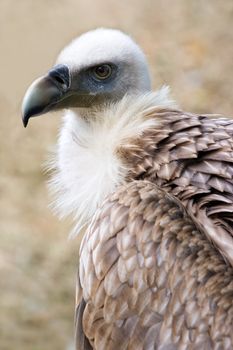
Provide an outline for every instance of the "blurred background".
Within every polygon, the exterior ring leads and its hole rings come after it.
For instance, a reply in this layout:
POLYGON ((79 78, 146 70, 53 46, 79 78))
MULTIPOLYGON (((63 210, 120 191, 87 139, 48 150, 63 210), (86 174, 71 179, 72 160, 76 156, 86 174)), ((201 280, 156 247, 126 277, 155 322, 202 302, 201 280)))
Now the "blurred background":
POLYGON ((60 121, 60 115, 48 115, 32 120, 27 130, 23 128, 20 118, 21 101, 26 89, 33 80, 48 70, 53 64, 58 53, 71 39, 85 31, 101 26, 119 28, 131 34, 143 48, 150 64, 154 90, 165 83, 171 86, 173 96, 182 108, 194 112, 220 113, 233 116, 233 0, 203 0, 130 0, 124 1, 108 0, 39 0, 0 0, 0 165, 0 294, 0 350, 18 349, 31 350, 68 350, 72 348, 74 293, 79 240, 67 241, 68 233, 71 227, 71 222, 60 222, 53 215, 48 207, 50 199, 46 187, 47 176, 43 171, 43 164, 47 158, 48 152, 55 143, 60 121))

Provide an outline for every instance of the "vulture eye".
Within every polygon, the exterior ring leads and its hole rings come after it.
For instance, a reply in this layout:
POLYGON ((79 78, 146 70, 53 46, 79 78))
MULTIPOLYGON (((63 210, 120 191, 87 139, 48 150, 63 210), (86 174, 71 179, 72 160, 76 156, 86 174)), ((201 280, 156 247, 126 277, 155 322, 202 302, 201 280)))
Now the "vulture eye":
POLYGON ((102 64, 104 65, 100 65, 93 68, 93 72, 96 78, 100 80, 103 80, 109 78, 112 73, 112 69, 110 65, 106 64, 102 64))

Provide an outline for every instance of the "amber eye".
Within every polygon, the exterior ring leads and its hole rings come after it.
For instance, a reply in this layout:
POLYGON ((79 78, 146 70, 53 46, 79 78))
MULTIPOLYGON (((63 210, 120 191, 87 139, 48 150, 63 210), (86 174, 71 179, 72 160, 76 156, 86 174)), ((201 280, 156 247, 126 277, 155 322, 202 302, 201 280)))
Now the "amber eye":
POLYGON ((112 71, 112 70, 111 66, 107 64, 102 64, 104 65, 97 66, 93 68, 93 71, 96 78, 102 80, 106 79, 111 75, 112 71))

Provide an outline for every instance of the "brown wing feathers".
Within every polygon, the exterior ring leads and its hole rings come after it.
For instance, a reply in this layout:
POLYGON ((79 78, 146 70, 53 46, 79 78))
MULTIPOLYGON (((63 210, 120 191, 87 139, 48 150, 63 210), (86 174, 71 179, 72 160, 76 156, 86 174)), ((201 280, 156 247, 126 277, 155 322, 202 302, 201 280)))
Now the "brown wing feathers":
POLYGON ((85 236, 80 253, 80 280, 86 305, 83 315, 82 323, 84 332, 94 349, 204 349, 231 349, 233 345, 232 329, 233 309, 232 299, 233 295, 233 273, 232 268, 213 247, 202 232, 193 223, 182 207, 171 197, 154 185, 146 181, 138 181, 122 187, 105 202, 98 212, 91 229, 85 236))
POLYGON ((86 303, 83 298, 82 298, 78 305, 77 305, 75 317, 75 333, 76 349, 81 350, 91 350, 92 348, 90 345, 89 341, 86 336, 83 330, 83 314, 86 304, 86 303))
POLYGON ((128 184, 118 189, 99 210, 88 233, 84 237, 81 248, 79 273, 81 285, 78 290, 79 294, 78 300, 82 300, 82 312, 78 312, 77 323, 82 344, 89 339, 92 349, 232 349, 233 287, 233 236, 233 121, 225 119, 213 119, 172 110, 161 109, 157 108, 144 118, 153 117, 160 121, 160 126, 148 129, 140 136, 130 139, 116 151, 129 169, 127 180, 128 184))
POLYGON ((129 179, 147 179, 160 186, 180 199, 182 203, 197 220, 205 227, 207 235, 221 251, 228 261, 233 265, 233 139, 233 121, 226 119, 212 119, 205 116, 200 116, 172 110, 155 110, 154 117, 160 120, 160 127, 151 129, 145 132, 142 137, 129 140, 126 150, 121 151, 130 166, 129 179), (210 225, 205 225, 207 219, 210 225), (134 151, 137 144, 137 152, 134 151), (131 143, 133 151, 130 150, 131 143), (212 229, 207 230, 211 225, 212 229))

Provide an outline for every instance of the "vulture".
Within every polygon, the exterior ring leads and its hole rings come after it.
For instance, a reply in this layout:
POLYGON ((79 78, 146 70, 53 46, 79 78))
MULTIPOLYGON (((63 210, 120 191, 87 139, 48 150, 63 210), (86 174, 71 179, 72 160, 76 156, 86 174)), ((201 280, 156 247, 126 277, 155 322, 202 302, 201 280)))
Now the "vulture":
POLYGON ((75 328, 76 349, 119 350, 138 350, 233 349, 233 120, 216 115, 204 115, 185 112, 178 108, 169 95, 168 87, 163 87, 156 92, 152 91, 149 70, 145 55, 131 37, 118 30, 101 28, 83 34, 71 42, 59 55, 53 68, 32 83, 25 95, 22 106, 22 117, 25 128, 31 117, 63 109, 64 117, 56 150, 50 163, 53 170, 50 185, 55 194, 55 209, 60 216, 72 215, 74 219, 73 237, 85 229, 80 247, 76 297, 75 328))

